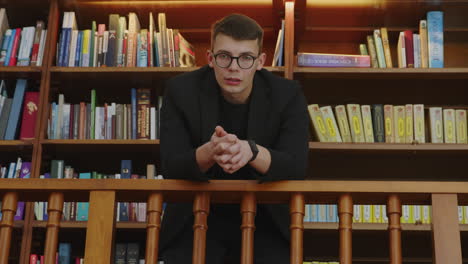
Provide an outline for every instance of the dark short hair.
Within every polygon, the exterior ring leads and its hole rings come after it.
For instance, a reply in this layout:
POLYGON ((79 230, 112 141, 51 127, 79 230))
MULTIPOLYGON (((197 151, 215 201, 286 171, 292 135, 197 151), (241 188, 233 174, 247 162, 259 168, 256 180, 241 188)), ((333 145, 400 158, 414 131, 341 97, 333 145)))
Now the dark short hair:
POLYGON ((231 37, 236 40, 257 40, 259 51, 261 53, 263 38, 263 30, 257 22, 251 18, 247 16, 240 14, 231 14, 215 22, 212 26, 211 33, 212 37, 211 42, 212 48, 215 40, 218 34, 223 34, 227 36, 231 37))

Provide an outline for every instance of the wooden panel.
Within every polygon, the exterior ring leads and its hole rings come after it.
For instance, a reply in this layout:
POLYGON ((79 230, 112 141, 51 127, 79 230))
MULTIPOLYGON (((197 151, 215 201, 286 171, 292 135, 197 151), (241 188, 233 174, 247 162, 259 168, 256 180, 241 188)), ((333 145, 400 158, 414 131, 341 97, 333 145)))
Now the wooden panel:
POLYGON ((114 245, 115 208, 115 192, 111 191, 90 191, 89 211, 88 224, 86 235, 86 241, 85 262, 90 264, 111 263, 112 250, 114 245))
POLYGON ((432 194, 432 217, 434 252, 434 263, 439 264, 447 263, 460 264, 462 263, 461 247, 460 233, 458 223, 458 211, 457 207, 458 205, 457 196, 454 194, 432 194))

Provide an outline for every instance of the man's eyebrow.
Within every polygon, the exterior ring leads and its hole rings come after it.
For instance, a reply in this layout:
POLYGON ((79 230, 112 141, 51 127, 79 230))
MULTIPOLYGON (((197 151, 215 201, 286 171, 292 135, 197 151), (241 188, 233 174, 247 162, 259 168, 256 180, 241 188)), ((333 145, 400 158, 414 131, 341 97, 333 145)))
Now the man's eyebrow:
MULTIPOLYGON (((249 55, 254 56, 255 54, 256 53, 249 51, 245 51, 247 52, 241 52, 240 55, 249 55)), ((233 54, 229 51, 225 50, 220 49, 222 50, 219 50, 215 53, 219 54, 217 53, 225 53, 231 55, 233 54)))

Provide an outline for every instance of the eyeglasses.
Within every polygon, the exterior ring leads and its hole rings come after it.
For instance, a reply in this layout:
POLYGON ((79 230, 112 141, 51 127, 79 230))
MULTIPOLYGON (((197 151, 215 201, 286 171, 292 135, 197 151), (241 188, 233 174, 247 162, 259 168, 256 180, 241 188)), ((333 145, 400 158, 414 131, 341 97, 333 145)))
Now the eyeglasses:
POLYGON ((253 66, 255 61, 258 57, 255 57, 251 55, 243 55, 236 57, 228 55, 230 54, 223 53, 213 54, 216 63, 219 67, 223 68, 227 68, 231 66, 233 60, 236 59, 237 61, 238 66, 242 69, 249 69, 253 66))

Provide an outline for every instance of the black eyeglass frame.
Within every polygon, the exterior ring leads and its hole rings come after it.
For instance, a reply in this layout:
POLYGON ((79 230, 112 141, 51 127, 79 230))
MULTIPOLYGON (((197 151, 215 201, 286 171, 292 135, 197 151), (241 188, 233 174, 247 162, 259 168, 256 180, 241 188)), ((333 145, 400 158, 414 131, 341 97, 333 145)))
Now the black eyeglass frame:
POLYGON ((216 65, 221 68, 229 68, 231 65, 234 59, 235 59, 239 67, 239 68, 247 70, 247 69, 251 69, 255 63, 255 60, 258 59, 258 55, 257 57, 250 55, 245 54, 240 56, 234 57, 236 56, 232 56, 227 53, 222 52, 215 54, 212 52, 216 65), (248 68, 245 68, 241 66, 239 62, 239 58, 245 56, 253 58, 252 63, 248 68), (230 61, 228 65, 223 67, 224 66, 220 66, 217 61, 217 57, 220 55, 225 55, 229 57, 230 59, 230 61))

